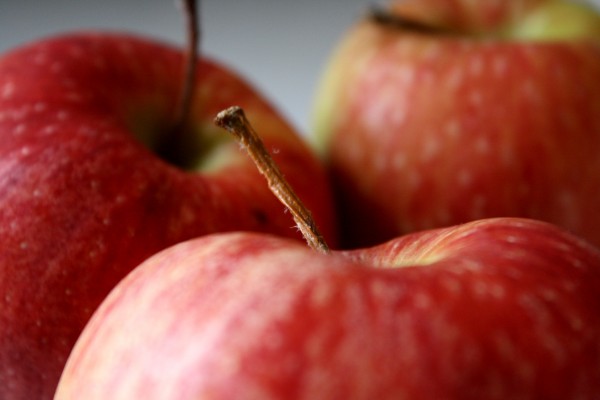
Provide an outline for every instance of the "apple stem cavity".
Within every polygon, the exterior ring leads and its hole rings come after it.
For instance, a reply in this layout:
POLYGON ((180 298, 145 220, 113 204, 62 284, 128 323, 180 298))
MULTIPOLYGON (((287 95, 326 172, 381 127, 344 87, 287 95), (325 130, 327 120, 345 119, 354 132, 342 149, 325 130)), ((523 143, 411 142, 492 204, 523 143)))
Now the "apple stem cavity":
POLYGON ((369 10, 368 16, 372 21, 381 26, 389 27, 394 29, 405 30, 414 33, 429 35, 457 35, 457 32, 451 30, 446 28, 431 25, 390 11, 378 5, 372 5, 369 10))
POLYGON ((293 216, 298 228, 307 242, 310 248, 322 253, 328 253, 329 249, 310 212, 286 180, 275 162, 265 147, 262 141, 247 119, 243 110, 236 105, 220 112, 215 119, 215 124, 233 134, 241 145, 247 152, 259 170, 266 178, 269 188, 279 200, 283 203, 293 216))

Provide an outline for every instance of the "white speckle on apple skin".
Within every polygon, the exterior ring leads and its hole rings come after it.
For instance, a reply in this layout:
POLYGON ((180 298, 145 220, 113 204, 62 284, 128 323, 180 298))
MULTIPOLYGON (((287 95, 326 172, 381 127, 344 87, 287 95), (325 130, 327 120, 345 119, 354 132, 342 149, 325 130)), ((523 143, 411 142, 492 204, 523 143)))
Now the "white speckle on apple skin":
POLYGON ((310 301, 311 307, 317 309, 321 308, 328 303, 331 299, 333 295, 333 291, 331 285, 318 281, 314 286, 310 294, 310 301))
POLYGON ((444 131, 448 137, 452 139, 456 139, 460 137, 461 131, 461 124, 459 120, 455 119, 451 119, 446 123, 444 127, 444 131))
POLYGON ((61 72, 63 68, 63 64, 59 61, 54 61, 50 66, 50 71, 53 73, 57 73, 61 72))
POLYGON ((486 136, 482 136, 478 138, 477 138, 475 142, 475 149, 478 154, 483 156, 487 155, 491 152, 492 146, 490 142, 489 138, 485 137, 486 136))
POLYGON ((408 173, 408 184, 411 189, 417 189, 422 183, 422 177, 420 172, 416 170, 410 170, 408 173))
POLYGON ((401 125, 406 121, 407 117, 407 109, 398 107, 393 110, 391 116, 391 120, 394 125, 397 126, 401 125))
POLYGON ((376 171, 381 171, 379 172, 386 170, 388 166, 387 161, 384 157, 374 157, 373 159, 372 157, 373 169, 376 171))
POLYGON ((554 362, 560 365, 564 365, 568 357, 567 352, 569 351, 564 348, 561 342, 554 336, 547 331, 543 334, 540 334, 541 343, 549 352, 554 358, 554 362))
POLYGON ((57 127, 54 125, 47 125, 42 131, 44 135, 51 135, 57 132, 57 127))
POLYGON ((442 284, 445 289, 450 293, 455 296, 461 294, 463 290, 463 286, 459 278, 451 276, 447 276, 442 280, 442 284))
POLYGON ((451 92, 453 92, 459 87, 463 84, 466 78, 462 69, 463 68, 455 68, 450 71, 449 75, 446 79, 445 81, 448 88, 451 92))
POLYGON ((443 45, 436 41, 429 41, 423 50, 423 59, 429 62, 434 63, 439 62, 441 56, 443 56, 443 45))
POLYGON ((33 62, 35 65, 42 66, 46 65, 48 62, 47 54, 42 50, 38 51, 33 57, 33 62))
POLYGON ((70 114, 68 111, 64 110, 61 110, 56 113, 56 119, 59 121, 65 121, 70 118, 70 114))
POLYGON ((15 107, 6 111, 0 113, 0 121, 11 121, 18 122, 24 119, 31 110, 30 105, 24 105, 19 108, 15 107))
POLYGON ((457 177, 457 182, 460 187, 467 187, 471 185, 473 181, 473 176, 470 170, 466 169, 462 169, 458 172, 457 177))
POLYGON ((478 76, 483 72, 484 68, 484 62, 481 56, 475 55, 474 55, 470 62, 468 66, 468 74, 469 72, 471 78, 474 78, 478 76))
POLYGON ((491 283, 484 281, 479 281, 474 284, 474 291, 477 296, 481 298, 485 298, 490 297, 500 301, 504 299, 506 294, 506 289, 501 285, 497 283, 491 283))
POLYGON ((481 107, 483 104, 483 95, 481 91, 477 89, 473 89, 469 94, 469 100, 472 106, 477 107, 481 107))
POLYGON ((47 108, 47 104, 44 102, 36 102, 33 107, 33 111, 39 113, 40 113, 44 112, 47 108))
POLYGON ((429 309, 432 306, 433 302, 431 298, 428 294, 422 292, 418 292, 420 293, 413 294, 413 300, 416 308, 423 310, 429 309))
POLYGON ((374 87, 379 87, 383 89, 379 93, 381 100, 368 109, 365 118, 365 124, 373 126, 379 126, 382 120, 393 120, 394 124, 401 125, 407 120, 407 105, 403 98, 398 98, 395 88, 384 83, 391 79, 401 81, 408 85, 414 82, 415 76, 414 69, 407 67, 399 66, 398 68, 390 69, 379 69, 368 75, 366 81, 371 83, 374 87))
POLYGON ((83 58, 84 54, 84 51, 82 47, 74 44, 69 46, 68 51, 69 56, 75 60, 83 58))
POLYGON ((422 161, 425 162, 431 161, 434 157, 440 153, 442 146, 436 135, 427 135, 427 138, 424 143, 422 150, 422 161))
MULTIPOLYGON (((415 73, 414 69, 408 66, 402 65, 393 72, 397 77, 399 82, 401 82, 405 84, 412 84, 415 78, 415 73)), ((379 77, 382 79, 387 79, 386 75, 385 77, 379 77)))
POLYGON ((400 171, 405 168, 408 164, 408 158, 405 152, 401 151, 397 151, 393 156, 392 161, 392 168, 398 171, 400 171))
MULTIPOLYGON (((514 367, 515 372, 526 382, 532 382, 535 378, 535 370, 532 364, 522 357, 515 347, 511 339, 503 332, 497 332, 492 338, 496 350, 503 360, 504 360, 514 367)), ((498 388, 498 393, 502 393, 500 388, 498 388)), ((504 397, 502 395, 498 398, 504 397)))
POLYGON ((493 57, 492 62, 492 71, 496 78, 501 78, 504 76, 508 69, 508 61, 506 57, 501 55, 497 55, 493 57))
POLYGON ((15 91, 15 87, 14 82, 10 81, 5 82, 0 92, 3 99, 7 100, 11 98, 15 91))
POLYGON ((89 126, 83 125, 78 128, 78 133, 83 135, 86 136, 94 136, 98 134, 98 130, 96 128, 89 126))
POLYGON ((76 92, 70 92, 65 95, 65 99, 73 103, 78 103, 82 101, 83 99, 82 95, 76 92))
POLYGON ((387 86, 387 90, 385 86, 384 86, 379 95, 381 101, 374 103, 366 110, 366 114, 364 117, 364 121, 367 126, 377 127, 381 125, 382 120, 388 121, 393 114, 395 120, 402 122, 406 119, 406 112, 401 110, 406 110, 406 104, 401 104, 401 103, 392 87, 387 86))
POLYGON ((496 331, 491 338, 496 348, 505 360, 513 360, 518 358, 518 355, 515 349, 514 345, 512 341, 505 332, 501 331, 496 331))
POLYGON ((470 273, 481 273, 483 267, 481 263, 469 260, 468 260, 464 262, 463 263, 461 269, 457 270, 459 274, 467 272, 470 273))
POLYGON ((542 100, 540 91, 533 82, 532 80, 528 79, 526 79, 522 86, 525 97, 532 103, 540 103, 542 100))
MULTIPOLYGON (((22 123, 16 125, 13 130, 12 132, 14 136, 18 136, 24 133, 26 129, 26 124, 22 123)), ((22 148, 25 149, 25 148, 26 147, 22 148)), ((23 150, 22 151, 23 153, 23 150)))

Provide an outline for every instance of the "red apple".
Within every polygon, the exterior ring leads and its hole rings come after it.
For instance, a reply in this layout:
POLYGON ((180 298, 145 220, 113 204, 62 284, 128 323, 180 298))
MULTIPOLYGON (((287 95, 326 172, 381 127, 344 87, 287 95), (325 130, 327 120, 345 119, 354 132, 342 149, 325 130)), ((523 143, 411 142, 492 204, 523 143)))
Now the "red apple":
POLYGON ((122 34, 82 33, 43 40, 10 52, 0 59, 0 395, 2 399, 39 399, 51 397, 67 357, 84 324, 107 293, 123 276, 148 256, 175 243, 209 233, 237 230, 266 232, 301 239, 293 221, 264 184, 264 179, 236 144, 211 123, 216 112, 234 103, 244 105, 247 115, 260 130, 281 169, 311 209, 325 236, 334 240, 333 212, 325 172, 301 137, 251 86, 222 66, 203 57, 197 68, 197 90, 188 126, 177 140, 168 138, 178 103, 185 58, 180 50, 161 43, 122 34), (160 157, 169 153, 168 161, 160 157))
POLYGON ((371 248, 321 254, 291 240, 253 233, 214 234, 176 245, 148 259, 117 285, 90 320, 71 354, 54 399, 346 399, 598 399, 600 389, 600 250, 552 225, 527 219, 500 218, 472 222, 459 226, 411 234, 371 248))
POLYGON ((526 0, 514 1, 480 0, 411 0, 391 2, 389 8, 364 19, 349 31, 331 59, 317 94, 315 108, 315 140, 330 166, 342 215, 346 246, 363 246, 416 230, 451 225, 485 217, 514 216, 540 219, 555 223, 600 245, 600 70, 600 15, 582 4, 563 1, 526 0))

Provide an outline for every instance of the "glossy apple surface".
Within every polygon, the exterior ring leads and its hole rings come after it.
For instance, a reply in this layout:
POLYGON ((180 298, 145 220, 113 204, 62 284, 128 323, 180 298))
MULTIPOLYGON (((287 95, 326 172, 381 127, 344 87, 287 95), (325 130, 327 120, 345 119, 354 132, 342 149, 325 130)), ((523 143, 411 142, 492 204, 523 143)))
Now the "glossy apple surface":
POLYGON ((217 112, 233 104, 242 105, 285 174, 312 211, 325 235, 334 240, 333 213, 324 169, 288 123, 241 78, 210 60, 202 59, 197 69, 198 87, 189 124, 178 144, 168 140, 183 77, 184 58, 179 50, 163 44, 127 35, 90 33, 68 35, 41 41, 12 51, 0 58, 0 398, 6 399, 39 399, 51 397, 67 356, 86 321, 105 295, 127 272, 151 254, 180 241, 205 234, 235 230, 250 230, 300 238, 291 218, 266 187, 265 182, 247 156, 212 121, 217 112))
POLYGON ((56 399, 235 399, 576 399, 592 399, 600 394, 600 255, 598 249, 550 224, 528 220, 504 218, 479 221, 450 228, 414 233, 371 248, 322 255, 288 239, 248 233, 217 234, 176 245, 150 258, 118 284, 93 316, 73 350, 59 384, 56 399))
POLYGON ((397 23, 367 17, 348 32, 333 55, 317 92, 315 108, 315 141, 330 166, 342 215, 347 246, 364 246, 412 231, 455 224, 486 217, 517 216, 546 220, 566 228, 599 245, 600 239, 600 113, 600 15, 582 5, 558 1, 505 1, 416 0, 390 3, 389 13, 426 25, 427 29, 400 28, 397 23))

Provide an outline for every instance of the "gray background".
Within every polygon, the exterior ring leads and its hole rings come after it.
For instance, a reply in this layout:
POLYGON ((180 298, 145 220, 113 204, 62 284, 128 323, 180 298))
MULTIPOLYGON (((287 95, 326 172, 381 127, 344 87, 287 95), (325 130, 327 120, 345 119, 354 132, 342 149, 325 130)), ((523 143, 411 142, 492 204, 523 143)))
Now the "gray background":
MULTIPOLYGON (((302 133, 307 133, 310 125, 310 110, 316 84, 326 60, 343 33, 370 5, 381 1, 373 0, 203 0, 201 5, 203 33, 202 44, 203 51, 240 72, 266 95, 302 133)), ((129 31, 146 34, 177 44, 184 43, 182 17, 173 0, 0 0, 0 53, 10 48, 49 34, 84 28, 105 28, 129 31)), ((596 5, 600 7, 600 0, 588 0, 596 5)))

